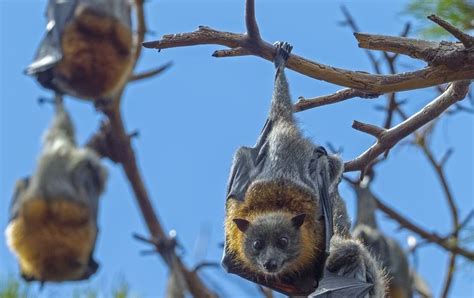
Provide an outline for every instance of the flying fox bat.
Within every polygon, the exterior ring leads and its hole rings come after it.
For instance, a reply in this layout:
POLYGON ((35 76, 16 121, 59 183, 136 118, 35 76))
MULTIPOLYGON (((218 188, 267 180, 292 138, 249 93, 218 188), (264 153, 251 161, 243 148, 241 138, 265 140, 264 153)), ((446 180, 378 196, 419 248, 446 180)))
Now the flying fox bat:
POLYGON ((18 181, 15 190, 10 209, 10 218, 6 231, 7 244, 18 259, 22 276, 26 281, 57 282, 87 279, 97 271, 99 264, 92 258, 98 231, 97 222, 99 197, 103 191, 107 176, 106 170, 102 165, 98 155, 89 148, 77 148, 74 139, 74 131, 70 117, 58 100, 54 119, 43 140, 43 149, 39 157, 36 170, 32 176, 18 181))
POLYGON ((411 272, 407 256, 400 245, 393 239, 384 235, 378 226, 375 213, 377 207, 375 198, 370 187, 370 177, 366 176, 359 184, 351 184, 357 196, 357 213, 356 222, 353 232, 353 236, 361 241, 371 252, 377 259, 387 275, 388 279, 388 285, 387 292, 389 297, 398 298, 408 298, 413 297, 413 291, 417 290, 423 298, 431 295, 427 286, 419 286, 424 284, 422 278, 411 272))
POLYGON ((47 18, 46 33, 40 45, 33 62, 27 68, 25 72, 29 75, 35 76, 41 85, 56 92, 86 99, 107 98, 112 96, 126 79, 132 65, 132 37, 130 7, 129 0, 49 0, 47 8, 47 18))
POLYGON ((307 295, 314 293, 315 298, 328 292, 315 292, 319 283, 329 286, 330 291, 342 290, 355 296, 368 292, 371 297, 382 297, 384 292, 384 280, 376 262, 360 243, 350 238, 350 226, 344 203, 340 197, 337 189, 343 170, 343 163, 339 157, 327 154, 326 150, 302 136, 294 120, 291 99, 284 69, 292 48, 289 44, 277 42, 275 59, 276 75, 271 107, 267 121, 254 148, 241 147, 234 155, 227 192, 225 228, 225 244, 222 264, 227 271, 288 295, 307 295), (331 272, 335 274, 326 278, 324 272, 331 272))

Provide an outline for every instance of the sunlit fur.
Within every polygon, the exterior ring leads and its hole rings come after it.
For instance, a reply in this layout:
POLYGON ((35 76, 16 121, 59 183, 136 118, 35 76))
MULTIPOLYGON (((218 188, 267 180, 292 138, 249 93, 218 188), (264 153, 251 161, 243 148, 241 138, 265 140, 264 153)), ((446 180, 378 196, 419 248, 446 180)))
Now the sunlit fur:
POLYGON ((22 274, 26 277, 41 280, 55 281, 74 280, 82 277, 86 269, 95 240, 97 232, 94 221, 90 220, 90 213, 88 207, 79 203, 59 199, 51 200, 46 200, 42 198, 34 198, 26 201, 19 215, 7 227, 6 234, 8 246, 18 258, 22 274))
POLYGON ((309 267, 314 266, 322 255, 324 248, 324 225, 316 217, 320 210, 316 200, 312 197, 310 193, 298 187, 288 185, 283 182, 263 182, 253 184, 249 189, 243 202, 232 199, 227 200, 227 214, 225 224, 226 236, 228 248, 232 255, 243 265, 246 270, 262 273, 265 273, 246 257, 244 249, 244 242, 245 233, 241 232, 232 219, 239 218, 245 219, 251 222, 261 216, 267 216, 274 212, 280 212, 290 219, 296 215, 303 213, 307 214, 305 221, 300 229, 300 253, 298 257, 286 265, 277 275, 273 274, 267 274, 274 278, 289 273, 291 274, 303 271, 309 267))
POLYGON ((132 31, 117 19, 99 14, 88 8, 84 8, 79 6, 72 21, 64 27, 62 34, 61 44, 63 52, 63 57, 59 64, 54 68, 55 75, 64 87, 73 90, 76 96, 92 98, 111 96, 127 78, 132 62, 132 31))

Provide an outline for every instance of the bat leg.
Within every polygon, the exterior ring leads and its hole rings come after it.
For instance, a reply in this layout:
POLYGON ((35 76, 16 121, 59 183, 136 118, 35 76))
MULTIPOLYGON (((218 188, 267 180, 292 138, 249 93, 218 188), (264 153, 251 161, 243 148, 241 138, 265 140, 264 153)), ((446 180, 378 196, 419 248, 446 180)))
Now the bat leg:
POLYGON ((336 273, 337 275, 356 279, 362 282, 373 284, 374 287, 369 297, 383 297, 385 290, 385 280, 381 270, 375 260, 361 243, 352 239, 344 239, 335 235, 331 241, 331 247, 329 256, 326 263, 326 269, 331 272, 336 273))

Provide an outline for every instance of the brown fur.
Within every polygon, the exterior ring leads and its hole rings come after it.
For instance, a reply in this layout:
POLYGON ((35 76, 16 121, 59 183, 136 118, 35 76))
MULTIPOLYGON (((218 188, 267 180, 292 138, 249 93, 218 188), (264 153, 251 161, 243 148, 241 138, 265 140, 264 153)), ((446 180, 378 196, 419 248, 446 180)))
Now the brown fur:
POLYGON ((318 205, 314 197, 308 192, 296 186, 283 182, 257 182, 250 186, 243 202, 231 198, 227 201, 226 208, 227 212, 225 222, 225 230, 227 242, 227 248, 232 256, 248 271, 257 273, 258 269, 247 259, 244 253, 244 240, 245 234, 241 232, 233 221, 236 218, 242 218, 252 222, 257 218, 271 213, 278 212, 285 214, 289 218, 302 213, 307 215, 304 223, 301 228, 301 253, 283 273, 297 273, 308 270, 315 265, 322 256, 324 248, 324 224, 315 217, 320 214, 318 205))
POLYGON ((387 298, 408 298, 412 297, 406 292, 408 292, 407 289, 404 289, 398 286, 396 286, 390 283, 390 280, 389 282, 388 291, 386 295, 387 298))
POLYGON ((86 206, 78 203, 64 200, 47 200, 36 198, 27 201, 18 217, 11 221, 7 229, 7 237, 8 245, 19 258, 21 271, 26 276, 41 280, 57 281, 72 280, 80 278, 86 269, 96 236, 95 224, 91 219, 90 213, 86 206))
POLYGON ((132 59, 132 31, 114 18, 101 16, 88 9, 77 9, 75 19, 66 25, 63 31, 61 44, 63 52, 63 59, 55 68, 56 75, 67 81, 71 88, 83 97, 99 98, 109 96, 125 81, 132 59))

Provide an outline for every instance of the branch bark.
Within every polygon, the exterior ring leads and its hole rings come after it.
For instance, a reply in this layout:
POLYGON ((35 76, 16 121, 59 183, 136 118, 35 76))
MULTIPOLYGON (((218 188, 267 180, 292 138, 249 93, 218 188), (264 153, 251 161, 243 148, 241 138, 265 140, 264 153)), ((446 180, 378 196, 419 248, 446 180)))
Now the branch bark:
POLYGON ((351 98, 358 97, 366 99, 372 99, 377 98, 381 94, 373 93, 367 93, 359 90, 351 89, 346 88, 338 91, 332 94, 307 99, 303 97, 299 97, 298 102, 294 106, 294 111, 298 112, 306 110, 325 105, 337 103, 351 98))
POLYGON ((368 164, 384 152, 392 148, 395 144, 421 127, 437 117, 452 105, 465 97, 469 89, 470 81, 459 81, 451 84, 444 93, 439 96, 421 110, 401 123, 387 130, 382 137, 377 140, 376 143, 355 159, 345 163, 345 172, 356 171, 363 171, 368 164))
MULTIPOLYGON (((122 94, 129 81, 126 81, 114 99, 112 103, 106 105, 99 108, 109 120, 88 144, 94 146, 100 146, 96 150, 112 160, 120 164, 130 184, 141 212, 144 220, 151 235, 151 239, 156 242, 166 240, 167 236, 157 216, 144 182, 136 160, 136 156, 131 143, 129 134, 127 134, 120 109, 122 94)), ((189 290, 194 297, 215 297, 215 295, 207 288, 199 277, 197 272, 187 269, 175 251, 171 250, 166 252, 158 251, 167 266, 175 266, 183 275, 185 279, 189 290), (168 261, 170 257, 174 260, 173 264, 168 261)), ((141 44, 147 31, 143 5, 145 0, 135 0, 135 8, 138 26, 135 38, 136 45, 134 55, 135 60, 128 76, 134 80, 150 76, 160 72, 160 69, 136 76, 132 74, 141 55, 141 44)), ((165 64, 164 68, 169 67, 165 64)))
MULTIPOLYGON (((292 54, 288 60, 287 67, 302 74, 316 79, 351 88, 371 93, 383 93, 423 88, 463 79, 474 79, 474 67, 472 67, 474 56, 473 51, 465 51, 460 49, 455 55, 449 56, 448 60, 442 60, 439 65, 432 66, 416 71, 392 75, 376 75, 334 67, 314 62, 299 56, 292 54), (452 65, 457 65, 456 69, 452 69, 452 65), (449 67, 441 62, 450 64, 449 67), (464 61, 469 61, 468 65, 464 61)), ((215 30, 209 27, 202 26, 193 32, 164 35, 161 40, 142 43, 147 48, 161 49, 208 44, 227 46, 231 50, 217 50, 212 56, 219 57, 238 56, 251 54, 272 61, 275 53, 274 47, 269 43, 261 39, 255 19, 253 0, 246 0, 246 21, 248 34, 240 34, 215 30)), ((406 38, 404 47, 412 46, 413 40, 406 38)))

